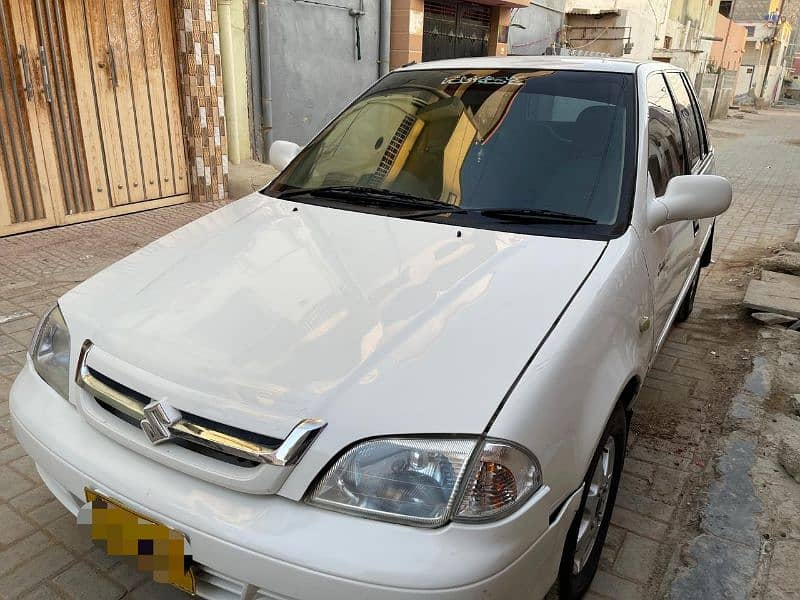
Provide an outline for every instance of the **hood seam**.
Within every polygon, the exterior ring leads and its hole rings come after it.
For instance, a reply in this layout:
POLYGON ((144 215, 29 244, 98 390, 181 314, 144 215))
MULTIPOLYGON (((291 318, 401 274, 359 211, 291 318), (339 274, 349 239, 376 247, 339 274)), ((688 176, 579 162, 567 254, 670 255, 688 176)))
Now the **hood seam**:
POLYGON ((543 346, 557 326, 572 303, 588 279, 594 271, 608 248, 609 242, 605 242, 604 246, 597 258, 582 280, 537 345, 530 356, 522 367, 492 415, 482 434, 483 437, 488 436, 490 430, 497 419, 500 413, 515 390, 524 375, 543 346))

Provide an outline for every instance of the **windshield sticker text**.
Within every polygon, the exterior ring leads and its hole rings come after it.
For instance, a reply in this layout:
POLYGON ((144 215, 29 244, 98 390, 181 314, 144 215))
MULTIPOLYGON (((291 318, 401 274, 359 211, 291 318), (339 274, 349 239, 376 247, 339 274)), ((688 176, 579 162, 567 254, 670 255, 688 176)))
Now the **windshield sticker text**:
POLYGON ((452 76, 447 77, 442 81, 442 85, 482 84, 489 85, 523 85, 526 81, 514 75, 504 76, 497 76, 489 75, 485 76, 463 75, 452 76))

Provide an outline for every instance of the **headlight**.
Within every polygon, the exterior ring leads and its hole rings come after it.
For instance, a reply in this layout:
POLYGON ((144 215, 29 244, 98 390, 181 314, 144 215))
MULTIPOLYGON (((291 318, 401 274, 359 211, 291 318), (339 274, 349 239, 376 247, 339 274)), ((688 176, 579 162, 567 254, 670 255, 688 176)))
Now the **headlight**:
POLYGON ((507 513, 527 499, 542 484, 538 463, 528 453, 506 442, 487 440, 480 445, 477 438, 452 439, 384 438, 363 442, 345 452, 325 474, 311 492, 308 501, 314 505, 381 520, 437 528, 452 519, 466 521, 489 520, 507 513))
POLYGON ((50 312, 45 315, 39 325, 33 338, 30 351, 34 367, 40 377, 64 398, 68 400, 70 344, 70 336, 66 323, 57 304, 50 312))

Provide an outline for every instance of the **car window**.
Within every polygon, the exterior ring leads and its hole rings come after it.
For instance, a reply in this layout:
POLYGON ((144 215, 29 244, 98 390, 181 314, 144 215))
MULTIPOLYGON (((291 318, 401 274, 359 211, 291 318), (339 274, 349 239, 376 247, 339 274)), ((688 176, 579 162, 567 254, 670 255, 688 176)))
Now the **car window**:
POLYGON ((683 78, 679 72, 667 72, 666 77, 673 95, 677 109, 684 138, 689 167, 693 168, 702 159, 701 137, 690 95, 683 78))
POLYGON ((433 69, 396 71, 378 82, 331 123, 270 186, 268 193, 347 185, 374 188, 446 203, 465 209, 527 209, 566 212, 595 220, 600 225, 613 225, 629 214, 621 206, 629 206, 635 174, 635 80, 632 74, 546 70, 496 70, 433 69))
POLYGON ((685 174, 684 148, 679 125, 674 104, 662 74, 654 73, 649 76, 647 82, 648 122, 648 169, 655 191, 656 196, 662 196, 670 179, 675 176, 685 174))
POLYGON ((692 101, 692 106, 700 137, 701 152, 704 157, 709 151, 709 145, 707 132, 702 110, 699 104, 696 93, 695 94, 686 74, 683 74, 683 79, 692 101))

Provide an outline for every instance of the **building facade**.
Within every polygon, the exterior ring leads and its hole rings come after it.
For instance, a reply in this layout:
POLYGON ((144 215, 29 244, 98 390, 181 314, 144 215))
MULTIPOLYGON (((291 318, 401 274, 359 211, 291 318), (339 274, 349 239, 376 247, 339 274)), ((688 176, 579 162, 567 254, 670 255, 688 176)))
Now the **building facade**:
POLYGON ((480 0, 473 2, 458 0, 269 0, 217 0, 220 8, 220 32, 226 89, 226 103, 235 113, 228 114, 230 155, 233 164, 251 157, 266 162, 271 141, 284 139, 304 144, 358 94, 390 69, 412 62, 453 57, 510 54, 511 10, 528 7, 528 0, 480 0))
POLYGON ((720 70, 738 72, 744 53, 747 37, 747 29, 743 26, 734 22, 719 12, 716 17, 716 25, 714 33, 715 40, 712 45, 708 58, 708 64, 713 72, 720 70))
POLYGON ((650 59, 661 28, 666 20, 670 0, 651 0, 644 2, 640 0, 567 0, 565 8, 565 22, 564 43, 573 50, 627 57, 636 60, 646 60, 650 59))
POLYGON ((792 62, 792 66, 788 75, 788 81, 786 87, 786 96, 796 101, 800 101, 800 53, 794 55, 792 62))
POLYGON ((712 46, 714 40, 719 8, 719 0, 672 0, 668 12, 660 37, 660 44, 656 45, 653 56, 658 60, 669 62, 686 70, 691 81, 695 81, 698 75, 706 71, 712 46))
POLYGON ((741 61, 736 89, 736 97, 738 101, 751 103, 755 101, 771 104, 778 100, 788 71, 789 43, 793 35, 793 26, 797 18, 797 9, 800 3, 790 0, 737 0, 733 6, 732 17, 737 24, 745 27, 747 36, 744 53, 741 61))
POLYGON ((743 56, 746 39, 746 29, 742 26, 735 23, 723 14, 718 12, 717 16, 713 42, 707 59, 706 68, 695 77, 695 89, 707 119, 726 117, 729 107, 733 104, 740 63, 743 56))

